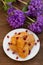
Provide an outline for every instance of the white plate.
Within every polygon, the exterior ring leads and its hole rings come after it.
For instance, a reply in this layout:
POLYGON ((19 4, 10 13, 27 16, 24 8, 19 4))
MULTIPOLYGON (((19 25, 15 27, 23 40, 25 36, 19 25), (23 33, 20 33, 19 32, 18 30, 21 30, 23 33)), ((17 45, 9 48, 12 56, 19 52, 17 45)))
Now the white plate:
POLYGON ((8 42, 9 42, 11 38, 15 33, 15 32, 19 33, 20 32, 25 31, 27 30, 22 28, 20 29, 16 29, 9 32, 5 37, 3 41, 3 47, 4 51, 8 57, 9 57, 14 60, 19 61, 24 61, 29 60, 36 56, 36 55, 38 52, 40 48, 40 42, 37 42, 38 38, 39 39, 36 34, 35 34, 29 30, 28 31, 29 33, 34 35, 35 41, 37 44, 36 46, 35 44, 31 51, 30 55, 29 55, 25 58, 24 59, 20 57, 19 57, 20 56, 15 53, 16 54, 12 54, 12 51, 11 50, 7 51, 7 48, 9 48, 8 42), (16 59, 16 58, 18 55, 18 59, 16 59), (9 38, 6 37, 9 36, 9 38))

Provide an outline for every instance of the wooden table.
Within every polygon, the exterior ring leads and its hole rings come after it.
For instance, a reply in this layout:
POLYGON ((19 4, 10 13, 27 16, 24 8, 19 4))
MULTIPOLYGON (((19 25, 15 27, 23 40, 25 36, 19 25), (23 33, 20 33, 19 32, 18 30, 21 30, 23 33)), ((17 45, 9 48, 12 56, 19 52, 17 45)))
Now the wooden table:
MULTIPOLYGON (((26 62, 18 62, 11 59, 4 53, 4 51, 3 51, 3 46, 2 45, 3 45, 3 40, 6 34, 10 31, 12 30, 7 21, 6 21, 6 15, 5 12, 2 9, 0 9, 0 65, 43 65, 43 32, 42 33, 38 34, 38 37, 39 37, 41 44, 41 47, 39 52, 36 57, 30 60, 26 61, 26 62)), ((18 6, 19 8, 22 8, 22 4, 19 4, 17 5, 16 3, 15 6, 18 6), (21 7, 19 7, 20 5, 21 7)), ((26 0, 25 0, 26 1, 26 0)), ((28 0, 27 1, 28 1, 28 0)))

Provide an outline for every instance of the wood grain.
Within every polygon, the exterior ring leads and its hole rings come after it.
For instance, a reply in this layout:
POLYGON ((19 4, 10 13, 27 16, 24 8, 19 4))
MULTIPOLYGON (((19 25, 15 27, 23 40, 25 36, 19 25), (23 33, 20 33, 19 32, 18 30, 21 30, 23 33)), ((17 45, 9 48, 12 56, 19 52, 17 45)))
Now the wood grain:
MULTIPOLYGON (((12 28, 11 28, 6 20, 7 16, 6 18, 6 13, 2 10, 0 8, 0 65, 43 65, 43 32, 39 34, 38 35, 39 38, 41 43, 41 47, 39 52, 36 57, 28 61, 24 62, 18 62, 11 59, 4 53, 2 45, 3 45, 3 40, 5 36, 8 32, 12 30, 12 28)), ((17 4, 14 5, 18 6, 21 10, 23 6, 22 4, 17 5, 17 4), (20 6, 21 6, 21 7, 20 8, 20 6)), ((24 1, 28 2, 26 0, 24 1)))

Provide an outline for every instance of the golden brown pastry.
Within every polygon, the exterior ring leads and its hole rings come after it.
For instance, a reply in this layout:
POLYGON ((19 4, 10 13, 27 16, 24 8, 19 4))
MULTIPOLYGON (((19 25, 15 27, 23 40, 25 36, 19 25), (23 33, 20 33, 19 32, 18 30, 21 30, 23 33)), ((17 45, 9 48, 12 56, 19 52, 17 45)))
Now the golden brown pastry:
POLYGON ((10 49, 14 51, 19 54, 19 56, 23 58, 27 57, 29 52, 33 47, 35 43, 35 40, 33 35, 28 33, 29 32, 21 32, 19 33, 18 33, 11 37, 11 41, 9 41, 13 44, 8 46, 11 48, 10 49))
POLYGON ((23 58, 24 58, 28 55, 29 49, 28 50, 28 45, 25 45, 23 49, 19 50, 18 51, 19 56, 23 58))
POLYGON ((25 42, 23 38, 22 37, 19 37, 18 41, 17 39, 17 46, 19 49, 22 48, 20 49, 24 48, 25 42))
POLYGON ((17 46, 12 44, 12 45, 9 46, 11 50, 17 52, 17 46))
POLYGON ((16 43, 16 39, 13 35, 13 37, 11 37, 11 43, 15 45, 16 43))
POLYGON ((31 34, 29 34, 26 40, 26 41, 28 45, 30 50, 32 49, 35 43, 35 40, 33 35, 31 34))

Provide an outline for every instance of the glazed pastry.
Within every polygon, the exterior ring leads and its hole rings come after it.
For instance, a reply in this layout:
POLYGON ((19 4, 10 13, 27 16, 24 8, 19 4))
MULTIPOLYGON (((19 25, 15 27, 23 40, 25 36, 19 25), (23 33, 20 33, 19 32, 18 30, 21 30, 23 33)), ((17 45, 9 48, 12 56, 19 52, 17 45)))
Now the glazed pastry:
POLYGON ((20 38, 17 40, 17 48, 22 49, 24 48, 25 42, 22 37, 18 37, 20 38))
POLYGON ((23 58, 24 58, 28 55, 29 49, 28 50, 28 45, 25 45, 23 49, 19 50, 18 51, 19 56, 23 58))
POLYGON ((16 43, 16 39, 13 35, 13 37, 11 37, 11 43, 15 45, 16 43))
POLYGON ((12 44, 13 45, 9 45, 10 49, 13 51, 17 52, 17 46, 12 44))
POLYGON ((26 41, 28 45, 30 50, 32 49, 35 43, 35 40, 33 35, 31 34, 29 34, 26 40, 26 41))
POLYGON ((28 33, 29 32, 21 32, 19 33, 18 33, 14 35, 11 37, 11 41, 9 41, 13 44, 9 45, 9 46, 11 50, 16 52, 16 54, 17 52, 19 56, 23 58, 27 57, 29 52, 33 47, 35 43, 35 40, 33 35, 28 33))

